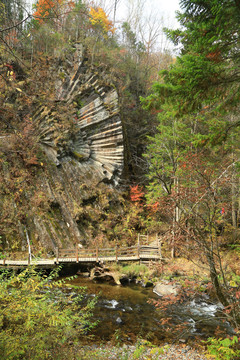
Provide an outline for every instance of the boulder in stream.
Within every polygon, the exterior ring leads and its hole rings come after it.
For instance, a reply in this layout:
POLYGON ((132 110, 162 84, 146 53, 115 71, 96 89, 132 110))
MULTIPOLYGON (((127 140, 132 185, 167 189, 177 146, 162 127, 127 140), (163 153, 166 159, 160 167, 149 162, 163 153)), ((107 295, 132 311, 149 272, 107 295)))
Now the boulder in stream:
POLYGON ((118 285, 122 284, 120 283, 118 274, 113 271, 110 271, 110 269, 103 266, 97 266, 91 270, 90 279, 99 282, 109 282, 118 285))
POLYGON ((153 292, 159 296, 161 297, 173 295, 175 296, 177 295, 179 291, 179 287, 173 284, 169 283, 159 282, 161 283, 157 283, 155 287, 153 288, 153 292))

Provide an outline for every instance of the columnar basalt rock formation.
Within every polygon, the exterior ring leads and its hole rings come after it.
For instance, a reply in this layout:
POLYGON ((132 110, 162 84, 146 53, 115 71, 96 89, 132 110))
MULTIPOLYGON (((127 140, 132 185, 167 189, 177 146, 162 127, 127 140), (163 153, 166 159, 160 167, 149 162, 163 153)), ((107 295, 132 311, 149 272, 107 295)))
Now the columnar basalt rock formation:
MULTIPOLYGON (((80 46, 76 46, 75 57, 70 61, 60 64, 57 69, 52 66, 49 71, 52 75, 48 81, 54 81, 56 90, 55 100, 40 99, 31 117, 36 137, 44 155, 43 164, 38 169, 35 187, 44 194, 46 210, 35 208, 29 210, 23 227, 18 220, 16 228, 22 243, 27 248, 25 239, 27 234, 34 245, 39 245, 43 248, 53 252, 57 247, 72 247, 78 244, 87 244, 94 231, 94 222, 98 221, 94 213, 94 202, 99 212, 100 206, 98 202, 100 195, 119 184, 124 165, 124 150, 122 124, 119 113, 118 96, 117 92, 108 79, 108 75, 102 70, 91 67, 80 46)), ((31 197, 29 190, 26 196, 31 197)))
POLYGON ((56 100, 71 109, 72 119, 67 119, 68 125, 63 120, 59 123, 57 119, 58 115, 55 108, 48 108, 44 106, 39 107, 33 117, 39 131, 40 141, 47 155, 57 166, 62 165, 67 162, 76 161, 75 165, 82 174, 83 177, 87 171, 88 177, 91 172, 94 179, 111 182, 116 185, 118 182, 123 169, 124 160, 123 137, 122 126, 119 112, 117 91, 105 81, 101 74, 97 73, 97 70, 89 69, 87 65, 87 59, 83 58, 74 74, 70 73, 65 81, 59 85, 57 89, 56 100), (59 133, 65 124, 64 135, 59 133))

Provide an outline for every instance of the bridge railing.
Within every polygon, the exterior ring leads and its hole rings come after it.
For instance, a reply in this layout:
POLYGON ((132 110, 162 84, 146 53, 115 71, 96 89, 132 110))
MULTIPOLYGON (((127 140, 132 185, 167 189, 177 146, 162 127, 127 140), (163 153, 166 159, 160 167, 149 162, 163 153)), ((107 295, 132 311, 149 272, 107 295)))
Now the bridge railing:
POLYGON ((116 254, 119 256, 131 256, 138 255, 139 251, 137 246, 133 246, 135 247, 117 248, 119 247, 111 248, 104 248, 86 249, 75 247, 77 248, 65 249, 57 249, 57 251, 56 252, 59 258, 75 258, 77 255, 79 258, 98 257, 111 257, 116 256, 116 254))
POLYGON ((151 246, 137 245, 137 246, 118 248, 119 247, 111 248, 102 248, 88 249, 80 248, 77 245, 76 248, 66 249, 56 249, 56 258, 64 260, 70 259, 74 259, 78 260, 94 258, 97 260, 102 258, 106 259, 107 258, 117 260, 120 258, 139 258, 143 257, 144 258, 156 256, 156 258, 160 257, 159 247, 151 246))

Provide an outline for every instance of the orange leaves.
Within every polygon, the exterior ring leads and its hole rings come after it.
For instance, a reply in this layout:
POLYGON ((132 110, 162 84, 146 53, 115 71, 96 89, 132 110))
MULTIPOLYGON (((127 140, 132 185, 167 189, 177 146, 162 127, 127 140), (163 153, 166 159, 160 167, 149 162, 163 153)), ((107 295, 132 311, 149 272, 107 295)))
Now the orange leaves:
POLYGON ((155 213, 159 210, 160 204, 158 201, 155 202, 151 204, 147 204, 149 205, 147 206, 149 211, 153 213, 155 213))
MULTIPOLYGON (((33 15, 36 20, 41 24, 45 21, 43 20, 49 16, 49 11, 53 9, 56 6, 55 1, 51 0, 39 0, 36 5, 36 10, 34 14, 33 15)), ((62 0, 56 0, 57 3, 62 0)))
POLYGON ((108 20, 107 16, 103 9, 100 7, 99 7, 95 9, 92 7, 90 7, 90 13, 89 11, 90 17, 90 23, 94 26, 102 28, 103 32, 105 35, 109 32, 111 32, 113 34, 115 31, 112 21, 108 20))
MULTIPOLYGON (((49 16, 49 11, 55 7, 55 1, 51 0, 39 0, 36 5, 36 10, 33 14, 33 17, 41 24, 45 21, 43 20, 49 16)), ((59 0, 57 0, 58 3, 59 0)))
POLYGON ((33 15, 34 18, 41 24, 49 17, 58 17, 62 13, 63 8, 64 8, 64 12, 67 11, 71 11, 75 5, 73 1, 72 0, 68 1, 62 0, 38 0, 37 4, 36 5, 36 10, 33 15), (61 9, 61 13, 60 12, 61 9))
POLYGON ((135 203, 139 208, 142 208, 147 210, 149 214, 153 214, 159 211, 160 204, 158 201, 146 204, 145 194, 143 190, 143 188, 138 185, 134 186, 131 186, 130 189, 130 197, 131 201, 135 203))
POLYGON ((130 198, 132 202, 140 202, 142 201, 144 196, 144 192, 142 191, 142 187, 139 187, 137 184, 136 186, 132 186, 130 189, 130 198))

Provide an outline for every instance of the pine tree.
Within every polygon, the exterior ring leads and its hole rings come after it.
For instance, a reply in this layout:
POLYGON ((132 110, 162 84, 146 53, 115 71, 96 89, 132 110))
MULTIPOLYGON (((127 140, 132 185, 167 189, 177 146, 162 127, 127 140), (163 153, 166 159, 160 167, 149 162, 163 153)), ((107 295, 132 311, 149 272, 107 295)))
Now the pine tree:
POLYGON ((154 85, 152 94, 146 99, 142 99, 145 108, 159 110, 159 124, 156 135, 151 138, 146 156, 149 161, 149 175, 148 198, 159 202, 165 213, 169 213, 173 220, 169 233, 181 244, 183 251, 187 251, 186 244, 187 241, 190 256, 202 256, 208 263, 212 281, 219 299, 226 306, 230 298, 224 292, 228 290, 218 278, 218 269, 222 269, 218 238, 219 226, 238 226, 239 212, 239 180, 238 176, 239 154, 239 128, 240 123, 238 115, 240 90, 239 81, 240 54, 239 49, 239 29, 240 9, 237 1, 221 0, 181 0, 183 12, 178 14, 178 19, 183 28, 176 30, 167 30, 168 36, 177 44, 181 46, 180 54, 170 69, 161 72, 161 80, 154 85), (224 207, 224 217, 220 216, 224 207), (231 217, 231 213, 235 216, 235 221, 231 217))

